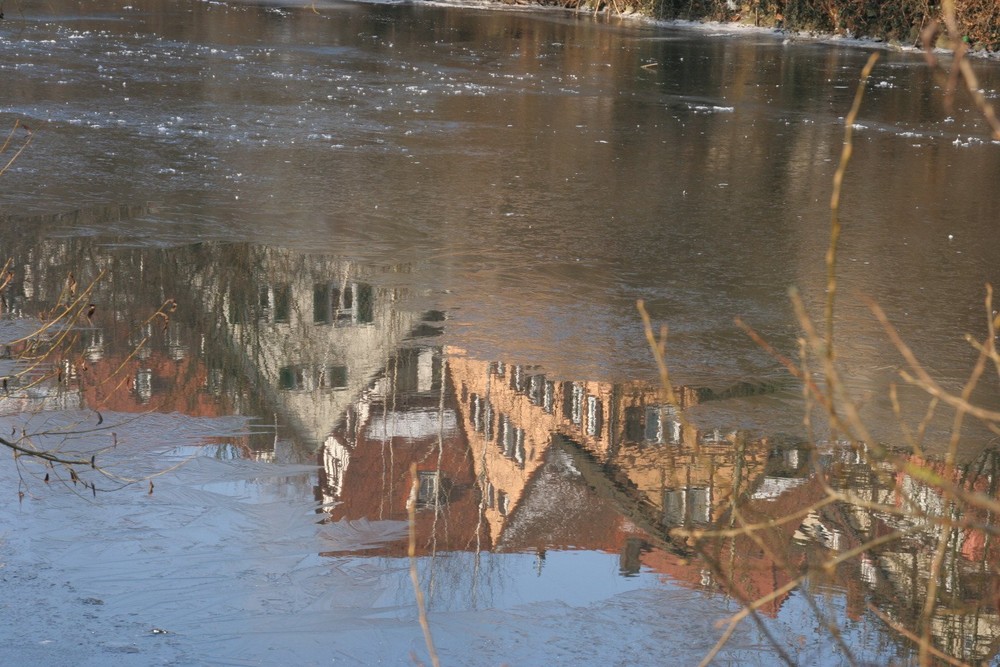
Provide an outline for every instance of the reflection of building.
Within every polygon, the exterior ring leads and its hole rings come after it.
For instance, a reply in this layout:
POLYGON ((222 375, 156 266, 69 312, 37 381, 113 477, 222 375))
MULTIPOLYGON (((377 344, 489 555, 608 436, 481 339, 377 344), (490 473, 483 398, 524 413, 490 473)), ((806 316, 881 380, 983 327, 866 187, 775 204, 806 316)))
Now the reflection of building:
MULTIPOLYGON (((276 430, 246 437, 253 449, 272 452, 279 441, 319 448, 320 475, 315 494, 332 520, 405 520, 414 481, 419 554, 458 550, 535 551, 543 562, 546 549, 590 549, 618 554, 624 576, 648 569, 685 586, 751 600, 774 594, 812 565, 913 525, 897 514, 819 501, 826 495, 807 450, 734 431, 699 430, 683 420, 686 406, 720 396, 679 389, 680 405, 670 405, 649 384, 556 380, 537 368, 471 359, 458 349, 436 347, 419 337, 421 317, 405 309, 404 293, 380 287, 373 271, 340 260, 255 247, 206 245, 170 250, 109 252, 93 260, 109 268, 108 278, 94 289, 96 308, 73 353, 62 361, 59 379, 37 385, 30 402, 4 404, 8 410, 88 408, 112 411, 172 410, 192 415, 250 414, 276 430), (768 523, 804 510, 800 519, 777 524, 758 542, 745 537, 696 543, 676 533, 677 528, 737 527, 741 522, 768 523), (178 309, 169 317, 143 322, 168 297, 178 297, 178 309)), ((932 619, 936 644, 956 655, 987 659, 1000 645, 995 536, 980 528, 993 520, 984 510, 972 509, 949 535, 939 602, 948 611, 932 619)), ((916 537, 894 540, 845 563, 826 581, 809 582, 813 590, 843 592, 849 618, 862 617, 868 597, 898 621, 911 627, 921 610, 938 533, 925 531, 916 537)), ((874 469, 844 446, 824 453, 820 462, 859 497, 888 507, 903 507, 905 498, 927 513, 948 513, 948 499, 916 474, 897 474, 889 466, 874 469)), ((49 307, 65 283, 67 264, 81 249, 61 240, 32 255, 9 302, 17 318, 32 304, 49 307)), ((953 482, 995 498, 1000 474, 994 456, 963 465, 953 482)), ((790 596, 783 592, 760 609, 776 615, 790 596)), ((405 540, 377 546, 382 554, 405 554, 405 540)), ((913 460, 942 475, 942 466, 913 460)))
POLYGON ((350 263, 326 257, 305 255, 265 248, 240 247, 222 249, 216 261, 227 262, 242 268, 228 273, 219 272, 217 264, 202 262, 203 270, 196 275, 204 307, 213 315, 214 330, 226 347, 234 351, 258 388, 302 441, 316 448, 325 441, 348 408, 366 389, 404 337, 420 318, 400 308, 400 292, 377 288, 363 280, 362 269, 350 263))
MULTIPOLYGON (((553 381, 531 368, 472 360, 458 350, 448 349, 448 365, 454 379, 483 499, 483 514, 498 550, 544 550, 548 548, 585 548, 619 552, 624 575, 646 566, 696 588, 720 589, 743 599, 756 599, 794 578, 781 556, 742 544, 735 560, 717 563, 715 572, 694 558, 689 542, 670 533, 674 527, 707 527, 728 521, 735 501, 749 513, 753 506, 782 512, 788 505, 775 499, 790 491, 789 503, 813 502, 822 489, 805 483, 809 473, 806 454, 794 448, 777 448, 766 440, 752 439, 739 432, 702 432, 683 421, 681 410, 700 399, 697 391, 677 389, 682 405, 669 405, 656 387, 643 384, 553 381), (744 574, 736 578, 728 575, 738 569, 744 574)), ((775 600, 762 610, 775 614, 787 594, 775 600)), ((788 542, 796 526, 788 527, 788 542)))
POLYGON ((913 467, 913 473, 900 471, 884 464, 880 470, 895 482, 874 487, 871 494, 886 507, 910 508, 910 512, 901 514, 864 510, 854 507, 844 523, 871 537, 910 529, 920 521, 913 514, 924 511, 928 516, 951 517, 958 525, 946 528, 940 525, 926 526, 917 534, 894 541, 884 548, 868 552, 859 574, 869 588, 880 591, 885 602, 884 611, 904 625, 912 625, 921 612, 928 593, 927 582, 938 540, 944 537, 947 543, 942 563, 938 592, 939 611, 932 620, 932 635, 938 647, 971 663, 988 660, 1000 650, 1000 590, 997 584, 997 564, 1000 560, 1000 551, 991 529, 996 520, 988 507, 973 502, 954 507, 940 489, 928 483, 927 473, 943 476, 964 491, 989 499, 997 499, 1000 481, 1000 456, 995 452, 986 452, 978 459, 958 466, 949 473, 944 464, 910 456, 905 463, 913 467))
POLYGON ((83 291, 93 276, 71 276, 80 256, 90 257, 88 271, 106 270, 89 295, 95 306, 92 318, 80 323, 79 354, 68 355, 63 379, 81 384, 87 408, 131 412, 154 409, 202 416, 238 413, 261 418, 263 423, 280 428, 280 438, 259 439, 258 445, 272 449, 281 442, 315 448, 327 438, 349 405, 363 392, 419 318, 401 308, 403 292, 376 287, 364 277, 367 270, 340 259, 244 245, 202 244, 169 250, 97 249, 81 238, 43 241, 26 252, 23 264, 15 262, 16 284, 7 292, 8 303, 33 302, 36 310, 50 309, 71 279, 83 291), (149 318, 170 297, 177 299, 176 311, 149 318))
MULTIPOLYGON (((389 360, 382 374, 366 389, 326 440, 321 451, 320 499, 328 509, 331 520, 407 520, 411 491, 416 481, 416 527, 419 554, 459 550, 484 550, 490 547, 485 531, 479 529, 478 514, 479 497, 467 441, 455 415, 454 394, 444 370, 440 347, 415 346, 401 348, 389 360), (416 480, 411 476, 411 465, 416 469, 416 480)), ((396 555, 406 554, 406 540, 381 547, 381 552, 396 555)))
POLYGON ((672 406, 663 401, 657 388, 640 384, 554 381, 528 368, 500 363, 488 364, 469 359, 458 350, 449 351, 449 365, 458 387, 478 475, 484 488, 485 514, 494 536, 501 535, 509 516, 515 511, 555 435, 569 440, 593 458, 615 482, 630 490, 635 509, 658 529, 715 521, 728 505, 737 471, 745 479, 764 466, 766 442, 742 447, 742 456, 734 455, 736 434, 701 433, 682 422, 678 412, 698 398, 694 391, 680 390, 682 405, 672 406))

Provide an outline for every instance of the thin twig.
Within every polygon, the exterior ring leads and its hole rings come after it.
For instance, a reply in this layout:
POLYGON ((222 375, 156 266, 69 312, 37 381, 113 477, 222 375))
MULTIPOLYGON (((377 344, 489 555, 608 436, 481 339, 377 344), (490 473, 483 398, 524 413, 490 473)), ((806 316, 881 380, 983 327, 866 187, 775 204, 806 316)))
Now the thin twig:
POLYGON ((415 463, 411 463, 410 470, 412 481, 410 493, 407 505, 408 509, 409 536, 408 553, 410 563, 409 568, 410 579, 414 590, 418 611, 420 625, 422 629, 426 645, 433 667, 440 667, 440 662, 436 651, 427 616, 423 592, 421 588, 417 569, 416 546, 416 507, 419 488, 419 480, 415 463))

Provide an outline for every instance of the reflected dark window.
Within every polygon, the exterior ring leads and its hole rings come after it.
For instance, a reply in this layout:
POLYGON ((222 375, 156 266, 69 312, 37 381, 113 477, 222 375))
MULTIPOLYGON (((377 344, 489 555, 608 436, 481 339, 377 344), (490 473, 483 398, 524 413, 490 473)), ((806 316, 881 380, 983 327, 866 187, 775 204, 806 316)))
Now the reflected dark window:
POLYGON ((442 369, 441 348, 437 347, 405 348, 398 353, 394 375, 395 386, 397 391, 409 393, 437 393, 441 388, 442 369))
POLYGON ((319 375, 319 387, 327 389, 342 389, 348 387, 348 370, 347 366, 330 365, 321 367, 319 375))
POLYGON ((543 409, 546 413, 551 414, 554 412, 555 383, 551 381, 545 381, 544 386, 544 391, 542 403, 543 409))
POLYGON ((278 387, 282 390, 301 390, 308 389, 308 376, 305 368, 300 366, 286 366, 279 369, 278 387))
POLYGON ((354 299, 351 285, 347 285, 342 288, 328 283, 314 285, 313 314, 315 323, 352 322, 354 318, 354 311, 353 307, 354 299))
POLYGON ((332 321, 333 311, 331 307, 331 287, 327 284, 314 284, 313 307, 313 321, 317 323, 328 323, 332 321))
POLYGON ((375 297, 374 288, 370 285, 363 283, 358 283, 355 286, 354 310, 355 308, 355 322, 359 324, 369 324, 373 322, 374 318, 374 305, 375 297))
POLYGON ((625 423, 625 440, 629 442, 639 442, 645 439, 644 436, 643 422, 644 408, 637 406, 631 406, 626 408, 624 413, 625 423))
POLYGON ((279 285, 274 288, 274 322, 281 323, 285 323, 290 322, 292 298, 291 285, 279 285))
POLYGON ((272 286, 266 285, 260 287, 258 294, 259 320, 279 323, 286 323, 290 321, 292 297, 291 286, 286 283, 272 286))
POLYGON ((620 558, 620 573, 624 576, 636 576, 641 570, 641 558, 643 551, 649 547, 641 538, 631 537, 626 539, 620 558))
POLYGON ((235 290, 229 293, 228 304, 228 320, 230 324, 244 324, 247 320, 246 303, 235 290))
POLYGON ((315 283, 314 287, 313 300, 313 321, 320 324, 343 323, 371 323, 373 319, 373 312, 374 292, 372 286, 361 283, 347 283, 343 284, 325 283, 315 283))
POLYGON ((272 297, 269 285, 262 285, 258 291, 258 312, 263 313, 261 314, 268 313, 269 314, 272 307, 272 297))
POLYGON ((664 492, 664 506, 663 519, 665 525, 672 526, 680 526, 685 524, 686 494, 686 490, 668 490, 664 492))

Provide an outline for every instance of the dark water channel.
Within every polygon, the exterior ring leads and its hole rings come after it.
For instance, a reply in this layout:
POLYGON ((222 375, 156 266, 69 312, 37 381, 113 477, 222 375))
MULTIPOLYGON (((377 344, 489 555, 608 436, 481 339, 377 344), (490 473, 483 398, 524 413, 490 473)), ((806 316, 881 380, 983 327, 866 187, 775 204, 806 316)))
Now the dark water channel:
MULTIPOLYGON (((818 448, 807 444, 800 387, 732 321, 741 315, 785 355, 796 356, 799 331, 787 290, 796 285, 815 316, 823 306, 830 183, 865 48, 722 30, 657 27, 572 14, 429 6, 304 3, 304 7, 198 2, 55 2, 8 3, 0 27, 0 128, 17 127, 0 166, 30 137, 32 141, 0 179, 0 256, 12 258, 0 335, 12 342, 52 311, 70 279, 95 307, 61 361, 5 383, 0 430, 69 452, 96 452, 110 477, 89 473, 98 494, 30 462, 0 467, 0 665, 411 664, 428 660, 408 568, 408 503, 415 504, 416 566, 441 662, 460 665, 698 664, 745 600, 767 599, 718 654, 717 664, 910 664, 915 650, 872 611, 911 626, 923 607, 935 538, 912 536, 793 586, 808 564, 907 526, 894 514, 827 504, 776 530, 770 547, 743 537, 701 550, 671 529, 733 526, 734 508, 759 523, 814 505, 825 496, 813 460, 870 501, 892 505, 903 492, 931 510, 945 501, 916 477, 872 467, 818 426, 818 448), (664 400, 636 308, 638 298, 670 329, 669 361, 679 405, 664 400), (833 642, 822 619, 841 628, 843 645, 833 642), (178 302, 168 317, 153 314, 169 298, 178 302)), ((952 109, 919 55, 885 51, 869 82, 845 187, 837 332, 846 382, 877 439, 891 447, 904 445, 887 389, 902 361, 862 298, 874 297, 944 387, 960 387, 976 357, 964 334, 985 335, 984 284, 1000 279, 998 145, 963 97, 952 109)), ((966 661, 996 661, 1000 638, 993 536, 969 526, 954 533, 940 609, 929 624, 935 646, 966 661)), ((958 448, 959 481, 981 492, 997 491, 996 436, 972 423, 958 448)), ((996 99, 1000 69, 975 64, 988 100, 996 99)), ((947 445, 932 423, 926 445, 931 466, 947 445)), ((927 401, 901 390, 903 415, 921 414, 927 401)), ((995 372, 975 400, 997 407, 995 372)))

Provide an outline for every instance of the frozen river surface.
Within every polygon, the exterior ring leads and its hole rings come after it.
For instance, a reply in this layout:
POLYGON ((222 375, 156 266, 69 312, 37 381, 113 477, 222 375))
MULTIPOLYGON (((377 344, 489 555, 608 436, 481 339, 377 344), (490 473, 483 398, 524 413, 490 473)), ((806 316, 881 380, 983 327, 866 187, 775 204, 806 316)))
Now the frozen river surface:
MULTIPOLYGON (((407 557, 408 502, 415 487, 415 562, 437 648, 445 665, 697 665, 745 601, 771 596, 724 646, 718 664, 907 664, 912 648, 873 614, 871 604, 905 626, 922 608, 930 543, 914 539, 793 587, 799 567, 901 527, 894 516, 826 509, 790 524, 771 548, 738 539, 719 551, 696 549, 671 529, 732 525, 734 508, 761 522, 812 505, 822 496, 802 422, 801 391, 780 365, 733 324, 741 316, 783 353, 795 358, 800 328, 787 297, 793 285, 816 316, 823 305, 830 183, 866 48, 752 32, 653 26, 579 14, 415 5, 313 3, 295 9, 254 3, 22 1, 0 23, 0 127, 15 128, 2 161, 26 147, 0 179, 0 253, 15 272, 2 301, 4 341, 16 339, 57 302, 68 281, 92 288, 93 311, 50 379, 5 380, 0 431, 75 452, 95 452, 108 477, 87 470, 97 493, 71 482, 68 471, 25 462, 0 468, 0 663, 18 665, 428 664, 407 557), (670 329, 669 362, 685 414, 663 400, 636 308, 638 298, 670 329), (819 617, 840 626, 845 643, 834 644, 819 617), (170 297, 178 301, 169 317, 152 315, 170 297)), ((886 50, 868 84, 844 191, 838 341, 847 384, 880 442, 903 445, 886 388, 902 362, 863 301, 872 296, 944 386, 959 386, 975 358, 963 334, 985 331, 984 285, 1000 278, 998 150, 978 116, 960 96, 952 107, 919 55, 886 50)), ((946 612, 932 624, 935 644, 969 660, 995 659, 1000 613, 981 585, 996 547, 970 528, 954 539, 946 612)), ((869 474, 850 451, 820 434, 820 464, 834 467, 860 493, 885 501, 901 489, 935 505, 916 480, 869 474)), ((995 436, 972 430, 957 451, 964 483, 997 492, 995 436)), ((1000 73, 993 63, 976 63, 985 96, 996 99, 1000 73)), ((977 400, 996 407, 997 377, 989 376, 977 400)), ((899 392, 903 415, 923 414, 915 395, 899 392)), ((944 450, 929 424, 928 458, 944 450)))

